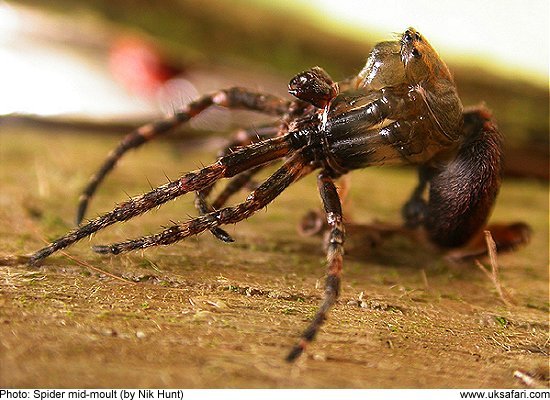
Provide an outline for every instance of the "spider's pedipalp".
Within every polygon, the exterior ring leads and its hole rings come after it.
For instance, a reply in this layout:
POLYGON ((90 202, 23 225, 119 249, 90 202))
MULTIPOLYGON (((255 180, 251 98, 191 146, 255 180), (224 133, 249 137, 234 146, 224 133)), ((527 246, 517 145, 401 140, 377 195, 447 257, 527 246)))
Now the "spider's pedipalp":
POLYGON ((94 251, 103 254, 114 254, 161 245, 168 245, 219 226, 239 222, 251 216, 256 212, 269 204, 291 184, 312 171, 314 167, 306 161, 301 153, 296 153, 260 186, 248 196, 245 201, 232 207, 226 207, 195 218, 189 221, 171 226, 159 233, 123 242, 107 245, 93 246, 94 251))
POLYGON ((88 236, 117 222, 125 221, 189 192, 200 190, 205 187, 210 186, 219 179, 231 177, 247 170, 285 156, 290 152, 292 148, 288 136, 282 136, 250 145, 220 159, 215 163, 202 169, 187 173, 179 178, 142 195, 131 199, 121 204, 111 211, 68 233, 32 255, 29 261, 29 265, 34 266, 41 260, 55 252, 67 247, 83 238, 88 236))
POLYGON ((143 126, 125 136, 115 149, 110 152, 101 167, 89 180, 79 199, 77 211, 76 222, 80 224, 84 216, 90 200, 99 185, 110 171, 114 168, 119 159, 128 151, 138 147, 147 142, 180 126, 212 105, 216 105, 233 109, 245 109, 259 112, 270 115, 280 116, 288 111, 288 102, 272 95, 253 92, 242 88, 225 89, 202 97, 188 104, 172 116, 143 126))

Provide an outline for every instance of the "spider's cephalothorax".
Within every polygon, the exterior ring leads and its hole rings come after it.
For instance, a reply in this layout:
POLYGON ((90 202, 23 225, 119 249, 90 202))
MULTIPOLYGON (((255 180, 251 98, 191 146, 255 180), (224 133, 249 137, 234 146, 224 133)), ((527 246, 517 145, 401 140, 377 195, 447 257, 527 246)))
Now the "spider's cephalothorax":
MULTIPOLYGON (((229 145, 214 164, 186 174, 177 179, 118 205, 111 211, 85 223, 32 255, 28 264, 36 265, 44 258, 112 224, 130 219, 186 193, 196 192, 195 204, 201 216, 185 222, 175 224, 156 234, 109 245, 93 246, 94 251, 105 254, 114 254, 161 245, 167 245, 209 229, 220 240, 228 242, 234 240, 220 227, 246 219, 270 203, 291 184, 312 171, 319 170, 318 185, 328 224, 327 269, 324 297, 317 313, 286 359, 294 360, 315 336, 339 294, 343 257, 344 231, 341 204, 334 180, 352 170, 374 165, 413 164, 419 167, 420 182, 403 209, 406 227, 423 229, 434 243, 443 247, 461 246, 479 233, 485 225, 500 185, 501 153, 501 138, 487 110, 480 107, 463 111, 453 80, 446 66, 426 40, 410 27, 398 40, 380 43, 371 52, 365 67, 355 78, 336 83, 318 66, 302 73, 290 80, 289 91, 297 99, 290 101, 240 88, 219 91, 190 103, 170 118, 146 125, 127 135, 109 155, 102 167, 91 179, 80 199, 77 220, 81 222, 89 201, 99 184, 124 153, 181 125, 212 105, 256 111, 278 117, 278 123, 258 130, 252 130, 229 145), (230 196, 247 185, 259 169, 280 160, 284 161, 277 171, 250 193, 244 202, 228 207, 223 206, 230 196), (223 191, 209 204, 208 197, 214 184, 223 178, 232 178, 223 191)), ((502 248, 514 244, 509 235, 496 243, 502 248)))

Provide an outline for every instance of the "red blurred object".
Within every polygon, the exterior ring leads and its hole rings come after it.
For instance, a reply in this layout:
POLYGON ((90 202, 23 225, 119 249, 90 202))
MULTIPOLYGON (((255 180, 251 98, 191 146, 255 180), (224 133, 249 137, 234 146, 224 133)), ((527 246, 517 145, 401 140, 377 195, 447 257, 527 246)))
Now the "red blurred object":
POLYGON ((116 80, 122 83, 130 92, 147 97, 154 96, 162 85, 167 81, 182 73, 184 68, 170 60, 153 44, 144 39, 135 37, 123 37, 115 41, 110 51, 109 58, 109 63, 110 69, 116 80))

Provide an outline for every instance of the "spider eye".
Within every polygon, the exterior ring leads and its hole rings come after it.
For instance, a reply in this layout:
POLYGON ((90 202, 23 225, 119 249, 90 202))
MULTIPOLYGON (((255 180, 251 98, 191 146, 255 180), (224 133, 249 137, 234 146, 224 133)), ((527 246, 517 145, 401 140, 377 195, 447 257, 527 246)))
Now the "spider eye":
POLYGON ((420 51, 418 49, 414 48, 412 50, 412 54, 415 58, 419 58, 421 55, 420 51))

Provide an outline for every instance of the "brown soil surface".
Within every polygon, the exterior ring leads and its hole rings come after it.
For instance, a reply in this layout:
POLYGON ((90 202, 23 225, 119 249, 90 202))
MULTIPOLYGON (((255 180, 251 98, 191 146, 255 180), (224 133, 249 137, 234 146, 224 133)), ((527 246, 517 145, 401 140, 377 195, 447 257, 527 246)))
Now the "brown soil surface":
MULTIPOLYGON (((517 369, 535 375, 537 386, 548 387, 548 184, 531 181, 505 181, 493 219, 527 221, 534 229, 533 243, 515 253, 499 256, 502 283, 516 303, 508 307, 501 302, 490 280, 472 263, 449 265, 439 253, 397 237, 372 250, 359 239, 350 236, 341 298, 318 337, 305 356, 291 366, 282 359, 316 309, 322 289, 316 287, 324 275, 323 252, 319 238, 300 237, 295 230, 301 215, 319 205, 314 176, 306 178, 288 190, 267 209, 250 219, 228 229, 237 242, 227 246, 205 234, 176 245, 114 257, 101 257, 90 251, 88 239, 66 250, 69 257, 57 253, 38 269, 14 266, 0 268, 0 387, 181 387, 356 388, 437 387, 452 388, 525 387, 513 374, 517 369)), ((56 135, 6 130, 1 134, 0 255, 29 253, 71 228, 78 192, 117 139, 79 134, 56 135)), ((91 204, 90 216, 111 208, 114 203, 155 186, 213 159, 206 152, 175 149, 174 143, 160 142, 127 156, 91 204)), ((377 168, 354 173, 350 207, 345 210, 358 221, 398 220, 400 206, 415 183, 414 171, 377 168)), ((157 231, 158 227, 194 214, 191 195, 132 221, 114 226, 92 238, 92 243, 101 244, 157 231)))

